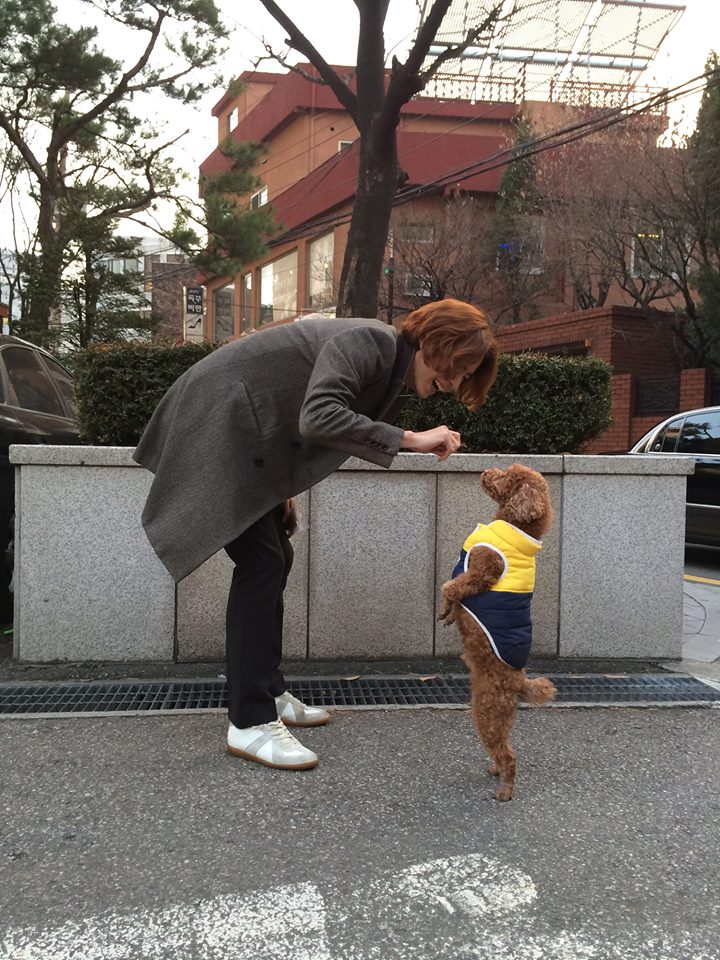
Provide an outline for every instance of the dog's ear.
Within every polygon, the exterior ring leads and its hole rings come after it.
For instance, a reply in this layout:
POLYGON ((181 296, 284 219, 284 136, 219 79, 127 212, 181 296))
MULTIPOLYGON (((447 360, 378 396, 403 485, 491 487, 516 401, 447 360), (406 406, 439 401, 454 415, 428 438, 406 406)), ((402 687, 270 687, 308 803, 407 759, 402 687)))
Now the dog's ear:
POLYGON ((538 519, 547 511, 547 500, 545 495, 534 483, 523 481, 504 505, 505 512, 512 515, 516 525, 522 525, 538 519))
POLYGON ((507 472, 512 485, 508 498, 504 505, 505 511, 513 516, 517 525, 522 525, 550 514, 551 508, 547 484, 543 476, 528 468, 518 465, 514 465, 507 472))

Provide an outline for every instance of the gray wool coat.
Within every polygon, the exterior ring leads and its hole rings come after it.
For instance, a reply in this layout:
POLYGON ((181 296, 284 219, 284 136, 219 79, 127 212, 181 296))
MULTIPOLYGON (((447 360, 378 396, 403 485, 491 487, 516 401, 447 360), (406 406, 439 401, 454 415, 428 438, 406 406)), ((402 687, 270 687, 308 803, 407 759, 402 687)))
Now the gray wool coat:
POLYGON ((415 351, 394 328, 372 319, 306 319, 263 331, 227 344, 189 368, 170 388, 157 407, 132 457, 155 475, 142 516, 143 526, 156 553, 176 581, 185 577, 271 509, 328 476, 351 455, 387 467, 400 449, 403 431, 387 422, 398 412, 398 399, 415 351))

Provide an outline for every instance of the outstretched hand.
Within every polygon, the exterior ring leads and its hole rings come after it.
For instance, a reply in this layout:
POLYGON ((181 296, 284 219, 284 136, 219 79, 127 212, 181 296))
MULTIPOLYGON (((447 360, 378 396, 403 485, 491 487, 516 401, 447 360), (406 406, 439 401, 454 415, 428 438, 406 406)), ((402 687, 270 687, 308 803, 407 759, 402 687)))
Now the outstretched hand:
POLYGON ((458 450, 461 444, 460 434, 444 425, 420 432, 405 431, 401 448, 415 452, 435 454, 439 460, 443 461, 458 450))

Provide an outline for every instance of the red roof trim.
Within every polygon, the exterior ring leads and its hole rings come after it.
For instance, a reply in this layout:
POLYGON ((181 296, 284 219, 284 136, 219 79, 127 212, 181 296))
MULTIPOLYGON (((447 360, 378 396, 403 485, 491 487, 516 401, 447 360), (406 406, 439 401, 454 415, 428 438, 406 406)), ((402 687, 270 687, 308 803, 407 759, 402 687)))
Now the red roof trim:
MULTIPOLYGON (((276 84, 286 75, 278 72, 246 71, 237 79, 250 83, 252 82, 276 84)), ((211 110, 212 116, 218 116, 227 105, 231 101, 235 98, 235 94, 228 90, 223 95, 211 110)))
MULTIPOLYGON (((308 110, 338 111, 344 113, 344 109, 328 86, 315 84, 294 73, 279 74, 258 73, 242 75, 242 79, 250 79, 254 76, 266 83, 269 79, 275 86, 240 122, 232 132, 232 139, 239 141, 268 141, 290 123, 295 116, 308 110)), ((521 108, 515 103, 495 103, 460 101, 447 101, 426 97, 417 97, 402 107, 401 114, 406 117, 430 115, 434 118, 480 120, 506 120, 514 118, 521 108)), ((212 172, 218 160, 214 159, 217 149, 201 164, 201 172, 212 172), (206 171, 205 165, 211 162, 210 168, 206 171)), ((351 67, 334 67, 341 77, 355 70, 351 67)), ((213 110, 214 115, 226 105, 224 97, 213 110)), ((313 69, 309 65, 302 65, 309 71, 313 69)))
MULTIPOLYGON (((359 148, 357 143, 333 157, 294 184, 272 201, 272 207, 283 231, 273 240, 278 243, 285 233, 326 214, 354 197, 358 170, 359 148)), ((408 174, 407 186, 427 184, 446 174, 504 149, 508 145, 502 137, 485 137, 456 134, 439 135, 427 132, 400 132, 398 134, 398 148, 401 166, 408 174)), ((462 190, 495 194, 499 190, 503 167, 488 172, 476 174, 460 183, 462 190)))

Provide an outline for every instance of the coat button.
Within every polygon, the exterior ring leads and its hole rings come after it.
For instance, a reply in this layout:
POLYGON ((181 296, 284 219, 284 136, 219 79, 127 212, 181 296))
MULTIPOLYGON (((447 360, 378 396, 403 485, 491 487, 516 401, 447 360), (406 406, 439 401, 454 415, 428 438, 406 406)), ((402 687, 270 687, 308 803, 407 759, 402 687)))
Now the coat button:
POLYGON ((253 462, 256 467, 262 467, 264 463, 263 459, 261 458, 255 458, 253 462))

